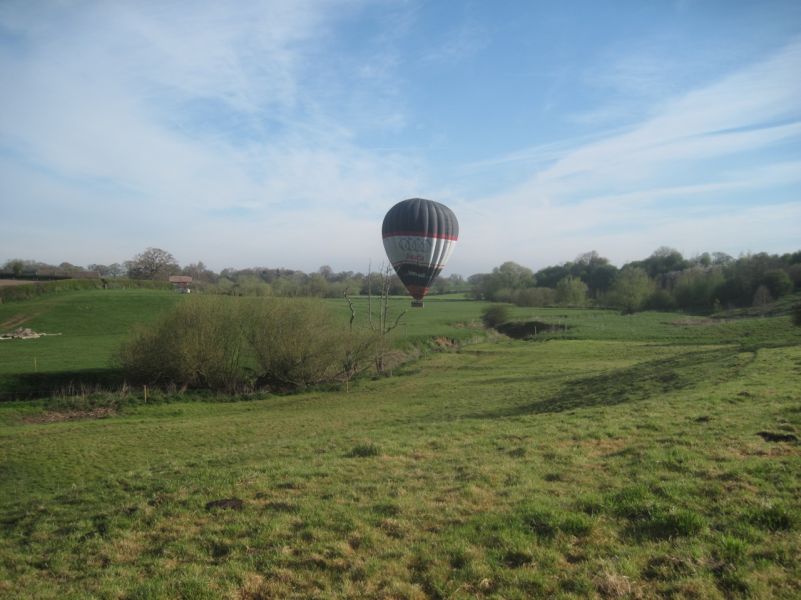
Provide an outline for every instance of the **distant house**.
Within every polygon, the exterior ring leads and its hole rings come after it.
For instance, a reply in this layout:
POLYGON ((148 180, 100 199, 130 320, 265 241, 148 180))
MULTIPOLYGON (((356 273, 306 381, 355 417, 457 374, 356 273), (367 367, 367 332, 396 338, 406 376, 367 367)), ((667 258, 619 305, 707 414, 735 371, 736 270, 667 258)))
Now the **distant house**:
POLYGON ((190 285, 194 279, 190 276, 177 275, 173 275, 169 277, 169 281, 173 286, 179 293, 191 293, 190 285))

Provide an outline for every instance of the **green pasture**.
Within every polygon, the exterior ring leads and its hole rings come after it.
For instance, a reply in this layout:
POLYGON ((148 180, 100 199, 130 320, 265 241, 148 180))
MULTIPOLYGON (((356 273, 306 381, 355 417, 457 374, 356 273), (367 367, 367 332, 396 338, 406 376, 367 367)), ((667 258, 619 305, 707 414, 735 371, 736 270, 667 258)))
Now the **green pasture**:
MULTIPOLYGON (((0 400, 21 393, 45 395, 63 388, 76 388, 83 382, 92 387, 96 384, 121 386, 121 376, 114 369, 113 354, 135 327, 152 321, 165 309, 189 298, 171 291, 137 289, 111 290, 91 290, 43 296, 29 301, 0 304, 0 333, 23 327, 54 335, 32 340, 0 340, 0 400)), ((463 340, 481 334, 480 315, 484 303, 468 302, 456 295, 427 301, 425 309, 411 309, 407 298, 391 298, 388 314, 394 324, 396 316, 403 314, 400 324, 388 335, 397 344, 418 343, 439 336, 463 340)), ((368 307, 372 306, 375 326, 378 326, 379 301, 375 299, 371 302, 365 297, 355 297, 353 301, 355 327, 370 327, 368 307)), ((330 299, 324 302, 347 323, 350 318, 350 308, 344 299, 330 299)), ((237 302, 240 298, 229 298, 229 302, 237 302)))
MULTIPOLYGON (((798 598, 801 594, 801 337, 787 316, 723 320, 654 312, 624 316, 609 311, 514 308, 515 316, 564 326, 531 341, 479 336, 480 303, 432 298, 421 311, 409 309, 393 335, 399 345, 436 337, 463 340, 462 346, 428 344, 423 356, 386 378, 363 378, 346 391, 321 391, 226 402, 189 394, 144 404, 141 397, 120 391, 61 404, 48 400, 0 403, 0 597, 18 598, 798 598)), ((12 313, 32 312, 28 326, 64 336, 0 344, 0 370, 9 378, 25 371, 30 354, 60 339, 66 356, 53 349, 54 369, 107 367, 109 354, 135 323, 149 319, 182 297, 149 290, 106 291, 65 295, 51 305, 17 304, 12 313)), ((12 317, 10 305, 0 305, 0 322, 12 317)), ((397 298, 390 311, 404 310, 409 302, 397 298)), ((330 300, 347 321, 347 304, 330 300)), ((366 299, 357 299, 357 321, 365 311, 366 299)))
POLYGON ((66 383, 79 380, 88 373, 94 376, 112 368, 112 356, 123 340, 137 325, 153 320, 163 310, 182 298, 172 291, 137 289, 120 290, 92 290, 46 295, 29 301, 0 304, 0 333, 11 331, 19 327, 28 328, 40 333, 59 334, 31 340, 0 340, 0 399, 17 390, 48 391, 53 381, 66 383))
MULTIPOLYGON (((54 335, 32 340, 0 341, 0 400, 17 394, 48 395, 56 391, 78 387, 83 382, 88 388, 95 385, 120 386, 123 378, 114 368, 113 354, 135 327, 153 320, 164 310, 188 298, 172 291, 139 289, 114 289, 81 291, 43 296, 29 301, 0 304, 0 332, 10 331, 19 326, 54 335)), ((514 319, 540 321, 559 326, 562 330, 540 335, 538 339, 577 339, 651 341, 668 344, 736 344, 744 347, 801 343, 801 330, 790 325, 789 317, 768 317, 719 319, 653 312, 624 316, 612 310, 555 308, 545 309, 513 307, 511 311, 514 319)), ((461 294, 428 298, 423 309, 411 308, 409 298, 390 298, 388 315, 392 325, 400 314, 400 324, 389 333, 391 341, 402 348, 412 345, 427 346, 430 340, 439 338, 466 343, 486 336, 479 319, 486 303, 465 300, 461 294)), ((357 296, 353 299, 354 327, 370 327, 368 306, 372 306, 374 326, 378 326, 379 301, 357 296)), ((346 323, 350 318, 350 308, 344 299, 329 299, 324 301, 346 323)))

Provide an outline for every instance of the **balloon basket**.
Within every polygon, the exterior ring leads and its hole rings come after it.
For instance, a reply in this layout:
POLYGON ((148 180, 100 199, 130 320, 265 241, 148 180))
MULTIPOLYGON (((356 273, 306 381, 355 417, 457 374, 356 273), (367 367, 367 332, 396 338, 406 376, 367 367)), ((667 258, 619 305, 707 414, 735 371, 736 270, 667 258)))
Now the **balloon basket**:
POLYGON ((422 308, 424 304, 422 300, 413 299, 410 305, 414 308, 422 308))

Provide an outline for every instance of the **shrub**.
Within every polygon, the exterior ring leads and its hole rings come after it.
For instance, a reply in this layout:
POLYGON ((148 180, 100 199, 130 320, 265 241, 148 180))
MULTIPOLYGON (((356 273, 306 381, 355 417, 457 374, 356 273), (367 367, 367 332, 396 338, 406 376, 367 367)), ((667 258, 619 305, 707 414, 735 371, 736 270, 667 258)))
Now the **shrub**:
POLYGON ((301 388, 310 385, 350 378, 368 364, 372 348, 371 337, 355 333, 349 334, 342 323, 336 320, 323 304, 313 300, 297 299, 234 299, 220 296, 186 298, 151 327, 138 331, 118 352, 118 361, 129 379, 133 382, 208 389, 229 392, 260 386, 284 390, 301 388))
POLYGON ((249 377, 242 367, 242 357, 245 346, 241 317, 236 305, 217 297, 192 297, 179 304, 166 314, 152 327, 138 331, 119 351, 118 359, 127 376, 134 382, 157 384, 171 383, 184 387, 205 387, 217 390, 233 391, 244 387, 249 377))
POLYGON ((485 308, 482 312, 482 322, 487 327, 494 327, 507 321, 510 319, 510 307, 502 304, 495 304, 485 308))
POLYGON ((247 339, 254 352, 259 371, 258 383, 293 388, 332 381, 344 373, 349 362, 365 357, 352 355, 355 348, 366 348, 359 338, 356 344, 348 344, 352 339, 338 322, 334 321, 326 306, 314 300, 298 299, 277 299, 267 302, 251 302, 248 307, 247 339))

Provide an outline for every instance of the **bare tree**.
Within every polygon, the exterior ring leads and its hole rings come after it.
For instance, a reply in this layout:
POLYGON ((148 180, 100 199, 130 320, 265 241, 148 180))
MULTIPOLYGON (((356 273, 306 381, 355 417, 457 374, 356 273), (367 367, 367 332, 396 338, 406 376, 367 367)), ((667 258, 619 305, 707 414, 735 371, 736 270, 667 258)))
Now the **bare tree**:
POLYGON ((125 263, 127 268, 129 277, 133 279, 167 279, 171 272, 178 271, 179 267, 175 259, 171 253, 159 248, 149 247, 143 252, 135 256, 132 260, 125 263))
MULTIPOLYGON (((378 299, 378 313, 377 320, 374 319, 372 306, 373 302, 372 286, 368 285, 368 319, 370 328, 378 335, 377 347, 375 357, 375 365, 378 373, 383 374, 386 370, 386 357, 390 347, 389 333, 399 326, 402 317, 406 314, 406 310, 401 311, 393 320, 389 314, 389 297, 393 282, 393 275, 390 264, 381 269, 381 280, 380 295, 378 299)), ((368 282, 371 275, 371 267, 368 267, 368 282)))

